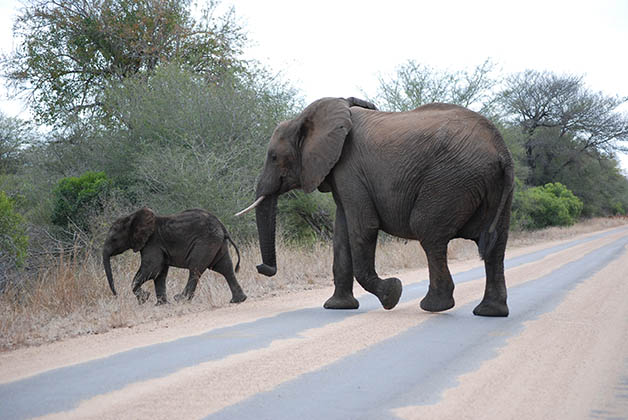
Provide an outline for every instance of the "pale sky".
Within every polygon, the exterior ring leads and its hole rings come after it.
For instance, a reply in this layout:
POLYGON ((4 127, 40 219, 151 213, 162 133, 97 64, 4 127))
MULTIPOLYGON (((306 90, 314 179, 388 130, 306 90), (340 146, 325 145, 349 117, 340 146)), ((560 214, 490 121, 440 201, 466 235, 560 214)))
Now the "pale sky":
MULTIPOLYGON (((567 1, 541 0, 510 1, 504 0, 487 1, 483 0, 468 1, 446 0, 414 1, 322 0, 307 2, 292 0, 222 0, 221 9, 233 4, 239 22, 245 27, 251 44, 245 53, 246 57, 255 58, 275 72, 281 72, 285 78, 301 91, 307 102, 326 96, 364 96, 363 91, 373 96, 376 92, 378 75, 391 75, 398 66, 410 59, 436 68, 452 70, 471 69, 489 57, 506 74, 530 69, 584 75, 588 88, 611 95, 628 96, 628 0, 567 1)), ((0 0, 0 48, 4 53, 11 49, 11 28, 19 0, 0 0)), ((21 106, 9 102, 2 96, 0 110, 9 115, 19 115, 21 106)), ((628 170, 628 158, 623 158, 622 166, 628 170)))

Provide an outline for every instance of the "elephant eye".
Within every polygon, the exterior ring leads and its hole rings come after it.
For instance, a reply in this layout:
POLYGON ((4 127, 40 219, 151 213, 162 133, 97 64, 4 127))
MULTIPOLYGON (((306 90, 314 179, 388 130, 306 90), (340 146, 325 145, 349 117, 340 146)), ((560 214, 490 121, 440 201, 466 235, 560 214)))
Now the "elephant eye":
POLYGON ((277 156, 276 153, 271 153, 271 159, 273 162, 277 160, 277 156))

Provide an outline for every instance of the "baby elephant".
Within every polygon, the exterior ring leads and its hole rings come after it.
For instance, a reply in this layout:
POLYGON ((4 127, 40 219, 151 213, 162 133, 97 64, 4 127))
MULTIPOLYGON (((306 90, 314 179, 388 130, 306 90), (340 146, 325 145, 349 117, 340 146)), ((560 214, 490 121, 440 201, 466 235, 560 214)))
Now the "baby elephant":
POLYGON ((238 260, 235 271, 239 270, 240 258, 239 250, 232 240, 223 224, 213 215, 203 209, 193 209, 166 216, 156 216, 151 209, 145 207, 129 215, 117 219, 110 228, 103 249, 103 263, 111 291, 116 295, 111 269, 110 258, 132 248, 134 252, 141 251, 141 266, 133 278, 132 289, 140 304, 145 302, 151 294, 141 289, 142 284, 148 280, 154 279, 157 304, 167 303, 166 292, 166 279, 169 266, 189 269, 189 279, 182 293, 175 296, 176 301, 192 299, 200 276, 208 268, 223 275, 226 279, 232 294, 231 303, 238 303, 244 301, 246 297, 236 279, 228 249, 227 241, 231 242, 237 252, 238 260))

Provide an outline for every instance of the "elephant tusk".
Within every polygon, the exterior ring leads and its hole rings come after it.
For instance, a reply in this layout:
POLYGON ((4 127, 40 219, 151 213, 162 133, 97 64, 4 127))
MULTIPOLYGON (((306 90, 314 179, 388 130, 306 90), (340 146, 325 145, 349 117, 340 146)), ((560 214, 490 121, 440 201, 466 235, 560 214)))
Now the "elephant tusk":
POLYGON ((263 195, 262 195, 253 203, 248 207, 235 214, 235 216, 240 216, 250 211, 256 207, 264 200, 265 196, 263 195))

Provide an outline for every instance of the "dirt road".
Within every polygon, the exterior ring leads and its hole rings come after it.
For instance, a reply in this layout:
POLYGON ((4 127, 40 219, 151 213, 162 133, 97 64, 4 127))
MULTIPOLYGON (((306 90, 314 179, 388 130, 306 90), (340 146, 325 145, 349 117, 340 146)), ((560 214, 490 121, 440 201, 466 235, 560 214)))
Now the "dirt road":
POLYGON ((161 419, 425 419, 628 419, 628 226, 507 252, 507 272, 510 318, 498 319, 475 317, 470 313, 482 296, 484 285, 483 264, 478 260, 450 264, 456 286, 456 308, 441 314, 423 313, 417 306, 427 289, 427 270, 401 273, 404 290, 400 304, 391 311, 383 311, 376 299, 355 287, 361 305, 358 311, 325 311, 320 305, 331 295, 332 287, 243 303, 205 313, 0 354, 0 419, 44 418, 161 419))

